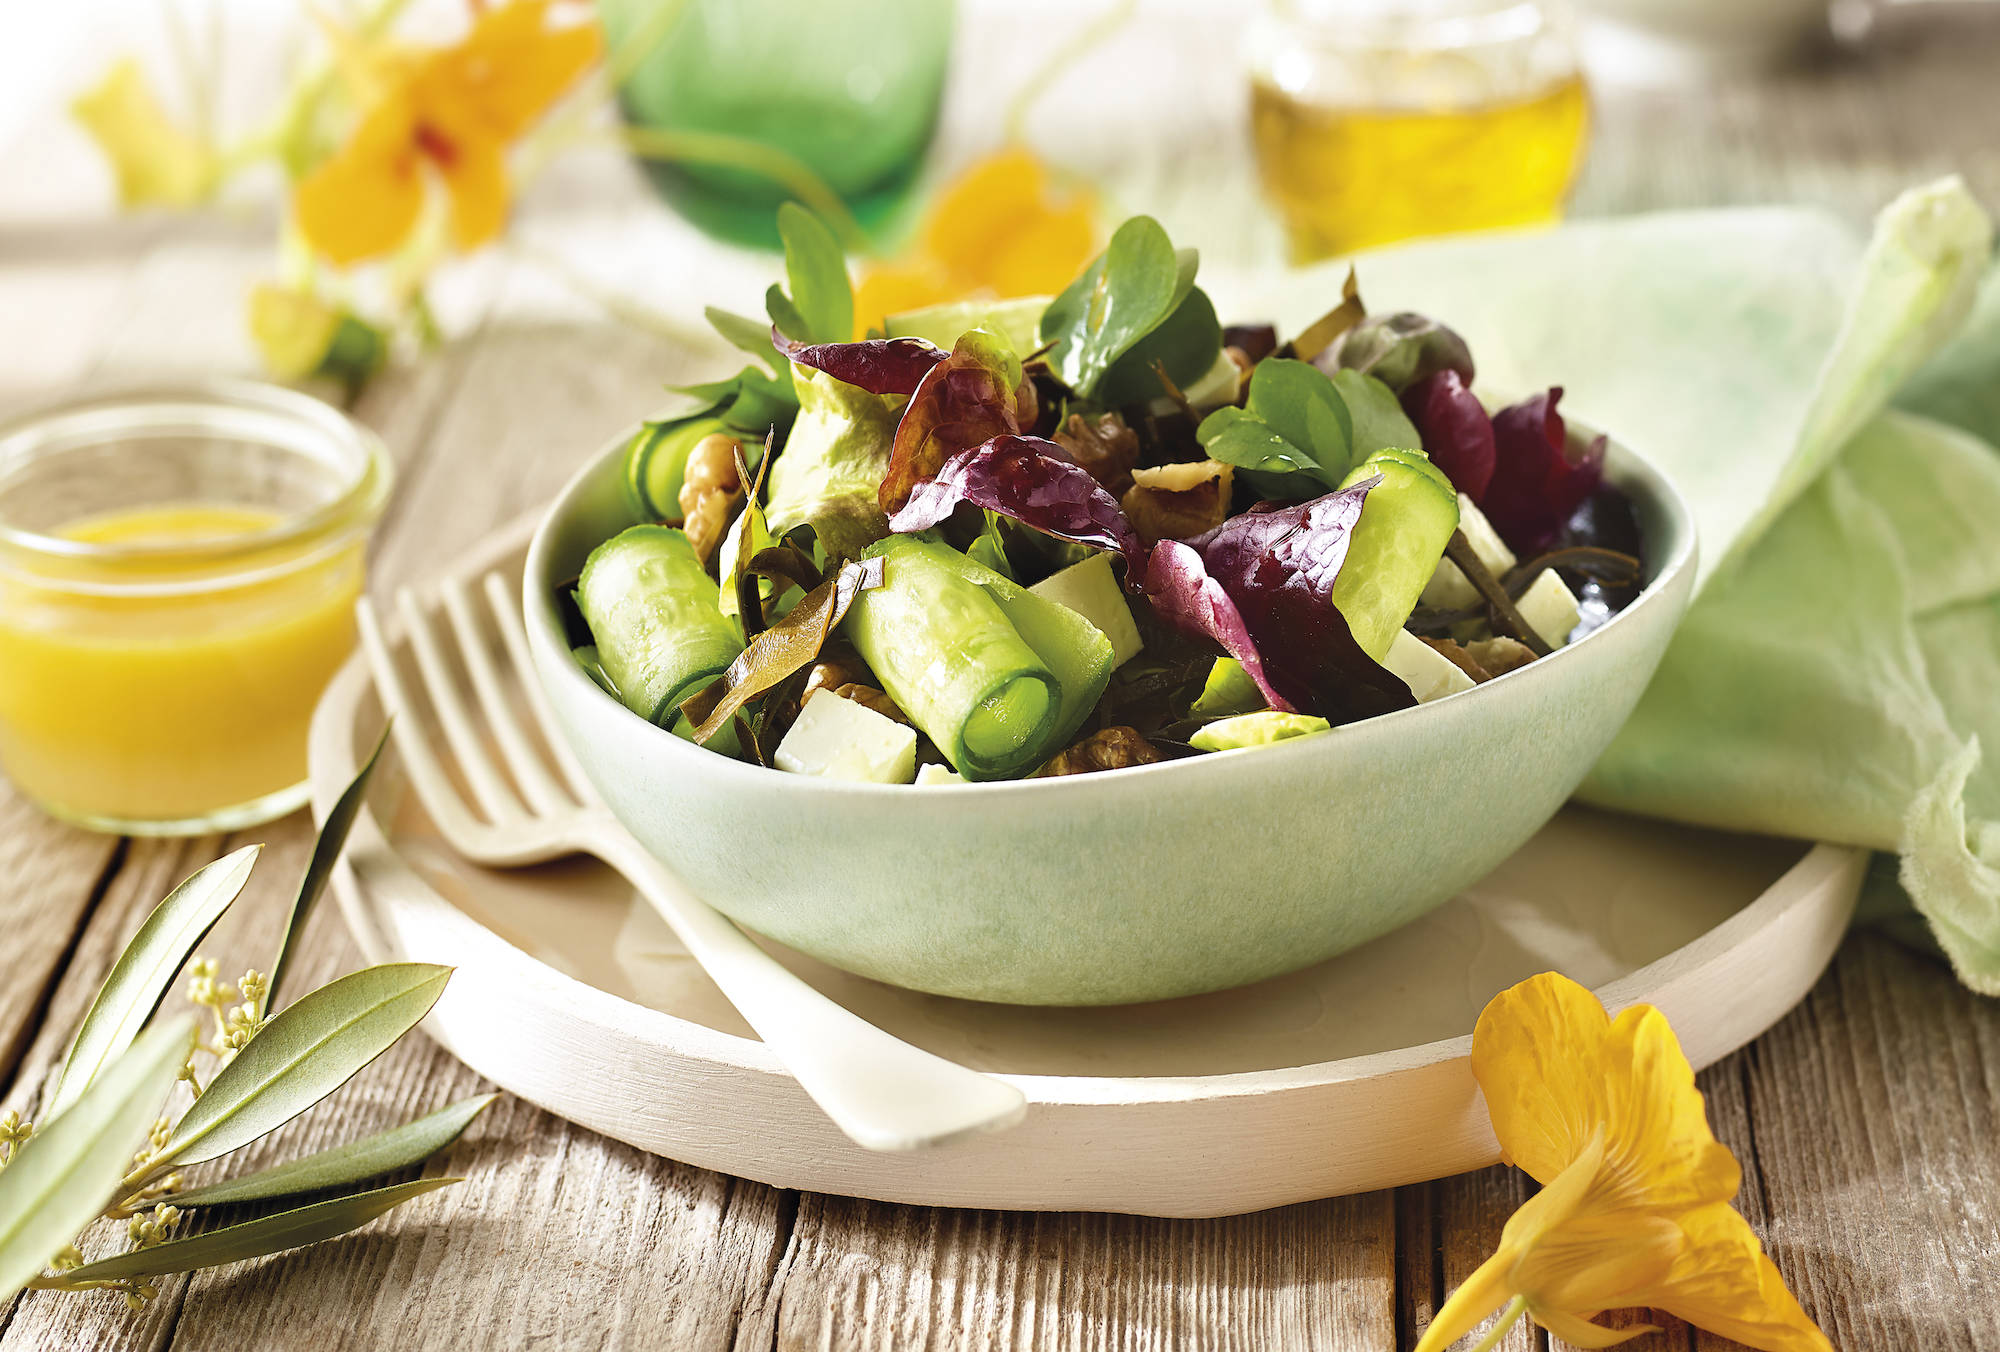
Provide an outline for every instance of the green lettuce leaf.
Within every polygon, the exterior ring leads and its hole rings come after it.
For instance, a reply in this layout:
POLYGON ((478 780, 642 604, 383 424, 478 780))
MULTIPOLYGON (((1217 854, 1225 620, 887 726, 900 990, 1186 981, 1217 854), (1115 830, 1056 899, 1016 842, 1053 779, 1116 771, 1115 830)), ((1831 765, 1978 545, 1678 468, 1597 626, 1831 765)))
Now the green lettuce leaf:
POLYGON ((899 415, 890 398, 874 395, 810 368, 794 367, 793 384, 801 408, 781 454, 775 455, 769 475, 766 515, 770 536, 781 539, 796 528, 810 527, 829 559, 850 559, 887 533, 887 522, 876 495, 888 467, 899 415))

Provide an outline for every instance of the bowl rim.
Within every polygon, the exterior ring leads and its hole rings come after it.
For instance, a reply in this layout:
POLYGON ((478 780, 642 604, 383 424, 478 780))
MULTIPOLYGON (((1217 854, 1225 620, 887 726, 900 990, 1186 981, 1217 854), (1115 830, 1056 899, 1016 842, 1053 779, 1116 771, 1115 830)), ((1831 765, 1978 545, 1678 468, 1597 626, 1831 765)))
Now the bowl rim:
MULTIPOLYGON (((932 785, 941 792, 912 796, 910 784, 880 784, 787 774, 708 751, 635 714, 596 683, 573 660, 552 601, 549 566, 557 527, 571 515, 580 492, 631 442, 629 429, 600 448, 571 475, 538 520, 528 547, 523 578, 523 605, 530 648, 538 658, 534 678, 551 701, 567 693, 550 687, 552 679, 585 699, 602 701, 639 725, 635 735, 648 744, 671 746, 664 755, 694 758, 680 763, 691 773, 715 774, 744 786, 797 796, 806 801, 862 797, 910 805, 965 801, 968 796, 1040 794, 1043 801, 1059 802, 1071 795, 1122 791, 1149 792, 1158 774, 1178 770, 1182 776, 1225 773, 1233 757, 1225 751, 1084 775, 932 785)), ((1671 546, 1638 597, 1591 633, 1540 660, 1445 698, 1338 726, 1339 738, 1300 737, 1258 747, 1258 763, 1277 773, 1302 756, 1325 755, 1331 746, 1346 754, 1356 736, 1380 737, 1434 706, 1493 696, 1496 688, 1511 680, 1516 690, 1529 681, 1546 679, 1547 662, 1559 661, 1644 610, 1647 614, 1672 605, 1676 584, 1693 575, 1699 556, 1697 529, 1691 510, 1668 474, 1633 448, 1579 419, 1566 417, 1570 440, 1605 438, 1605 480, 1659 507, 1673 527, 1671 546)))

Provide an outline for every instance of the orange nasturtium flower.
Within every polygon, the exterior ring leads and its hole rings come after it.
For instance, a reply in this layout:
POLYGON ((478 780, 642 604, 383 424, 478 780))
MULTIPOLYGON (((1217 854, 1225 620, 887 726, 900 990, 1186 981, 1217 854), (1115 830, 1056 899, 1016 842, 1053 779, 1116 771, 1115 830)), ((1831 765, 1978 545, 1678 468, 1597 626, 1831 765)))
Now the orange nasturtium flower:
POLYGON ((1661 1309, 1702 1328, 1770 1352, 1831 1352, 1831 1344, 1795 1301, 1747 1223, 1731 1206, 1741 1178, 1732 1152, 1713 1138, 1692 1070, 1663 1014, 1649 1005, 1632 1006, 1612 1020, 1589 990, 1562 976, 1546 972, 1499 994, 1475 1026, 1472 1063, 1505 1157, 1545 1185, 1505 1225, 1498 1250, 1446 1300, 1416 1351, 1441 1352, 1505 1304, 1580 1348, 1604 1348, 1651 1330, 1651 1325, 1613 1330, 1592 1321, 1604 1309, 1661 1309))
POLYGON ((1097 202, 1089 192, 1058 190, 1046 165, 1028 149, 1015 145, 976 162, 943 187, 927 214, 910 253, 871 268, 861 279, 855 299, 857 333, 882 325, 885 316, 931 305, 970 299, 1006 299, 1059 292, 1095 256, 1100 239, 1097 202))
MULTIPOLYGON (((453 47, 378 55, 371 68, 349 72, 365 85, 363 114, 348 143, 300 182, 294 200, 300 229, 312 246, 341 265, 390 254, 409 236, 423 211, 426 170, 440 178, 449 198, 452 242, 467 251, 499 235, 510 197, 504 152, 600 57, 602 39, 591 23, 557 28, 548 26, 550 0, 510 0, 480 14, 463 40, 453 47)), ((350 51, 350 68, 361 63, 350 51)))

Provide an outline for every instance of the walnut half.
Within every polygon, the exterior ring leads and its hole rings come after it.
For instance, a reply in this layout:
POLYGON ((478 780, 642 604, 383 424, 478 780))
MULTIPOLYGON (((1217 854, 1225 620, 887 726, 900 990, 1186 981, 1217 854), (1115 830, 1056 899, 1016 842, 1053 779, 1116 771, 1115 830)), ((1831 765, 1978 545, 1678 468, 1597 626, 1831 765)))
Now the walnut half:
POLYGON ((1060 752, 1042 767, 1035 777, 1050 777, 1093 772, 1153 763, 1162 759, 1158 750, 1132 727, 1119 725, 1103 728, 1060 752))
POLYGON ((1144 542, 1150 545, 1162 539, 1185 539, 1219 526, 1228 514, 1233 482, 1233 467, 1213 460, 1203 460, 1132 471, 1133 486, 1121 498, 1121 507, 1144 542))
POLYGON ((678 500, 686 532, 698 558, 705 565, 721 541, 745 493, 735 463, 741 447, 735 439, 719 432, 704 437, 690 449, 678 500))

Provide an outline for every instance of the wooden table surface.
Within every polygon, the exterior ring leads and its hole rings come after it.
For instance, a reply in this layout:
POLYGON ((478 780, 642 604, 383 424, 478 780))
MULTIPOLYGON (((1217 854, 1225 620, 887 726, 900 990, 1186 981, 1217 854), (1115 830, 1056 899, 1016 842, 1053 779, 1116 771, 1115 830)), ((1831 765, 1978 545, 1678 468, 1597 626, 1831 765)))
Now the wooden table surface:
MULTIPOLYGON (((1501 1168, 1419 1186, 1216 1221, 945 1211, 786 1192, 643 1155, 504 1097, 431 1169, 471 1180, 414 1202, 358 1234, 305 1252, 161 1283, 161 1298, 135 1317, 113 1296, 37 1293, 0 1309, 0 1348, 460 1347, 899 1348, 1406 1348, 1450 1289, 1493 1247, 1505 1217, 1528 1193, 1523 1176, 1501 1168)), ((1718 1134, 1745 1163, 1741 1205, 1800 1299, 1841 1349, 2000 1348, 2000 1005, 1967 995, 1938 963, 1857 932, 1801 1009, 1700 1078, 1718 1134)), ((1819 201, 1860 220, 1899 186, 1953 168, 2000 204, 2000 5, 1894 9, 1865 48, 1771 80, 1601 91, 1599 137, 1577 204, 1586 213, 1739 201, 1819 201)), ((377 587, 424 578, 487 529, 541 503, 586 450, 655 405, 659 383, 706 359, 633 327, 530 302, 549 286, 502 268, 467 307, 456 342, 377 381, 354 411, 384 434, 401 465, 401 489, 378 538, 377 587)), ((0 405, 19 406, 82 380, 249 367, 233 297, 270 267, 268 218, 252 221, 0 222, 0 405)), ((116 841, 54 825, 0 786, 0 1099, 27 1109, 114 956, 145 912, 178 878, 241 840, 116 841)), ((420 1037, 410 1037, 333 1100, 250 1152, 249 1165, 386 1126, 481 1089, 480 1078, 420 1037)), ((529 233, 593 240, 577 257, 608 275, 647 266, 590 224, 657 215, 620 165, 580 166, 528 204, 529 233)), ((246 835, 270 843, 245 902, 204 948, 232 973, 265 955, 311 836, 297 817, 246 835)), ((300 981, 326 981, 360 962, 330 906, 310 931, 300 981)), ((1731 1346, 1676 1325, 1633 1348, 1731 1346)), ((1209 150, 1240 165, 1237 123, 1209 129, 1209 150)), ((1523 1324, 1501 1346, 1547 1345, 1523 1324)))

